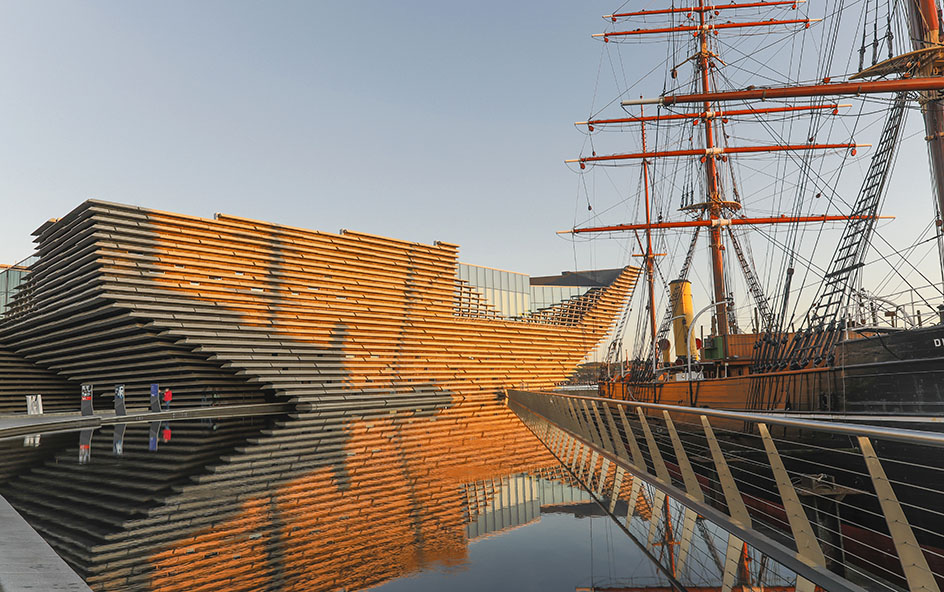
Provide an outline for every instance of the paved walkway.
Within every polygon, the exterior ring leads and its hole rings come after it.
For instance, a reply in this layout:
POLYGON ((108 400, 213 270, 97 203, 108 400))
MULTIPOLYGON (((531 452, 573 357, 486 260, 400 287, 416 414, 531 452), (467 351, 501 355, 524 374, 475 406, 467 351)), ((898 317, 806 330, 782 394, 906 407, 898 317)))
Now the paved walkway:
POLYGON ((4 498, 0 497, 0 576, 0 592, 75 591, 91 591, 85 583, 28 524, 4 498))

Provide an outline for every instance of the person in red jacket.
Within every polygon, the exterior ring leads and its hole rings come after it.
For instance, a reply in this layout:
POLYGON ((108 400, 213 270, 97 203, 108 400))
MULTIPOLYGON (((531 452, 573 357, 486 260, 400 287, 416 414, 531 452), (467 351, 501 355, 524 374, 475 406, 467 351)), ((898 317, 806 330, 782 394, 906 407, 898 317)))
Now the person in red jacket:
POLYGON ((169 411, 170 403, 172 399, 172 393, 171 389, 167 388, 163 394, 163 406, 165 411, 169 411))

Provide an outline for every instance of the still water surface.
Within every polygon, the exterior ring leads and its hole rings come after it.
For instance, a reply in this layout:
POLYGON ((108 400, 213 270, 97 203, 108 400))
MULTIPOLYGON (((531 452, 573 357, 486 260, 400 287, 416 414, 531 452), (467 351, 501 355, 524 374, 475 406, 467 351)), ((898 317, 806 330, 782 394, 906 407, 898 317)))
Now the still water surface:
POLYGON ((111 428, 80 436, 69 434, 0 443, 0 491, 95 590, 443 590, 562 590, 599 585, 660 583, 654 568, 636 546, 590 501, 590 497, 512 412, 495 401, 475 401, 407 409, 303 413, 287 417, 128 426, 121 435, 111 428))

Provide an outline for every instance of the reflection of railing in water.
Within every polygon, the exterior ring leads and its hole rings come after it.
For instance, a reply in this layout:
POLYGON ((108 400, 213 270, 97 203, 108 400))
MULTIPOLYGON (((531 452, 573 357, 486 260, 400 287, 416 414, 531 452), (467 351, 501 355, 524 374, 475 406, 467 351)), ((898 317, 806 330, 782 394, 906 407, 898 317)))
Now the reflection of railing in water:
POLYGON ((681 530, 688 538, 699 515, 731 532, 725 561, 723 591, 736 585, 744 564, 738 557, 742 540, 797 574, 797 590, 813 590, 814 584, 827 590, 900 589, 938 591, 944 570, 942 547, 942 465, 933 453, 944 445, 944 436, 935 433, 795 419, 779 416, 696 409, 548 393, 509 392, 509 404, 565 463, 577 472, 584 470, 600 484, 592 490, 599 495, 611 495, 627 472, 634 476, 633 489, 643 479, 653 490, 655 512, 664 512, 666 495, 687 507, 681 530), (592 476, 596 464, 607 464, 599 470, 603 478, 592 476))
POLYGON ((539 435, 571 474, 574 480, 592 493, 595 500, 662 572, 670 585, 640 586, 635 582, 612 582, 604 587, 594 586, 583 591, 631 592, 686 590, 726 592, 756 589, 767 591, 794 592, 794 574, 771 560, 768 556, 734 538, 726 537, 727 533, 652 485, 627 471, 604 452, 593 448, 535 415, 525 412, 522 416, 535 433, 539 435), (730 578, 722 577, 725 573, 724 546, 736 562, 729 565, 730 578), (619 506, 619 502, 626 499, 638 500, 633 506, 619 506))

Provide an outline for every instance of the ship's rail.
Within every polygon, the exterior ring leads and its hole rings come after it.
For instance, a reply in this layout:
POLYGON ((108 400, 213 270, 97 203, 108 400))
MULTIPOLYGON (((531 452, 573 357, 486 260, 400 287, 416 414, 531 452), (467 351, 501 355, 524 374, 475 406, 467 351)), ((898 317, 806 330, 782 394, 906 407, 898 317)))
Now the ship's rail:
POLYGON ((691 540, 699 520, 706 520, 727 532, 727 552, 703 561, 705 570, 716 571, 724 592, 736 586, 765 586, 767 558, 795 575, 795 590, 900 590, 940 592, 944 572, 944 433, 757 413, 673 406, 568 394, 509 391, 509 404, 563 464, 585 478, 601 503, 612 506, 631 484, 631 502, 648 491, 654 518, 643 520, 632 510, 617 519, 628 533, 635 527, 649 532, 640 536, 671 579, 682 586, 683 573, 677 569, 683 548, 689 565, 697 564, 691 540), (752 561, 748 548, 763 555, 764 562, 752 561), (672 499, 685 511, 670 512, 672 499))

